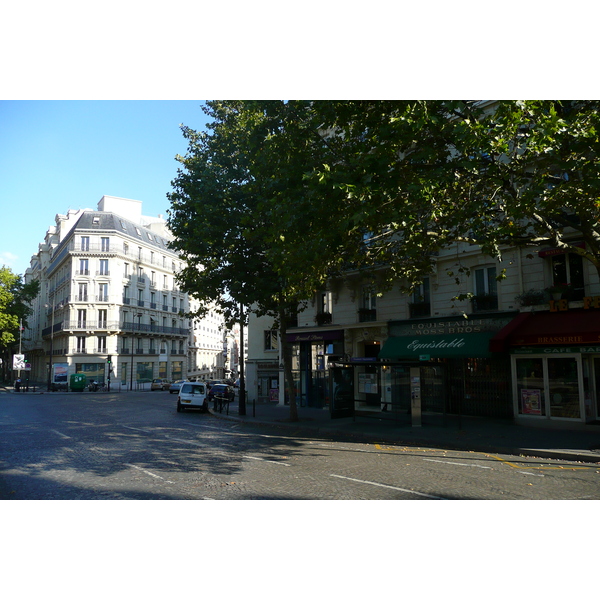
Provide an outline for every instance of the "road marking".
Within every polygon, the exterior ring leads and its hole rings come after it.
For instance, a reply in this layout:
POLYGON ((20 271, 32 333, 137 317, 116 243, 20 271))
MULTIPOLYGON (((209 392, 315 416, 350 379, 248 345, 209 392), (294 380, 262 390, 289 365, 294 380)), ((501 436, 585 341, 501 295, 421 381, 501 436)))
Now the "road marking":
POLYGON ((65 439, 71 439, 71 437, 64 434, 56 430, 53 429, 49 430, 53 432, 56 434, 65 439))
POLYGON ((147 470, 135 465, 127 463, 125 463, 125 465, 141 471, 146 474, 154 478, 156 478, 164 481, 167 483, 174 484, 175 482, 167 480, 166 480, 162 477, 155 474, 147 470))
POLYGON ((284 463, 284 462, 270 460, 258 457, 243 455, 243 458, 251 459, 252 460, 256 460, 260 461, 267 462, 283 466, 292 466, 288 463, 284 463))
POLYGON ((518 472, 523 474, 535 476, 544 477, 544 475, 539 473, 533 473, 525 471, 518 471, 518 472))
POLYGON ((473 467, 485 469, 492 469, 492 467, 473 464, 462 463, 431 459, 424 458, 423 460, 425 461, 446 464, 461 466, 473 467))
POLYGON ((344 479, 360 483, 372 485, 387 488, 404 492, 421 496, 429 498, 436 499, 444 500, 446 498, 439 497, 402 488, 379 483, 352 478, 334 474, 330 474, 330 476, 342 479, 344 479))
POLYGON ((145 433, 151 433, 153 432, 144 429, 128 426, 123 425, 123 427, 129 429, 137 431, 141 431, 145 433))

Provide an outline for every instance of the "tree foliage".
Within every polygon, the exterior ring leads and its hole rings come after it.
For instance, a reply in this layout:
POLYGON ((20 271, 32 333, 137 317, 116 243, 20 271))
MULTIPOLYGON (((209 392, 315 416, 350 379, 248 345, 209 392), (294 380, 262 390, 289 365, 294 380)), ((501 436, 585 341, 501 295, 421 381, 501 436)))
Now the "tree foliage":
MULTIPOLYGON (((332 159, 310 174, 311 187, 344 189, 346 221, 341 223, 349 231, 357 227, 372 234, 359 259, 366 264, 389 264, 391 277, 401 276, 413 283, 432 267, 437 250, 460 241, 476 245, 489 255, 501 260, 504 247, 535 247, 550 245, 582 255, 600 271, 600 198, 599 159, 600 103, 595 101, 407 102, 317 102, 313 108, 322 115, 322 129, 331 131, 332 159)), ((328 233, 333 223, 328 223, 321 233, 328 233)))
MULTIPOLYGON (((305 114, 311 104, 303 102, 208 102, 204 111, 212 120, 205 133, 182 127, 189 145, 186 157, 177 157, 182 166, 172 184, 168 224, 176 239, 172 244, 186 262, 186 266, 178 276, 182 288, 204 302, 217 301, 229 325, 239 320, 241 304, 260 315, 272 315, 279 325, 284 353, 288 351, 285 339, 288 319, 297 312, 299 306, 326 277, 322 258, 314 248, 294 246, 295 254, 291 254, 287 232, 298 226, 298 220, 288 223, 289 214, 278 211, 280 203, 301 210, 306 186, 303 179, 306 171, 316 167, 313 158, 314 146, 307 140, 315 137, 315 132, 310 129, 305 114)), ((297 419, 290 361, 286 356, 286 381, 292 419, 297 419)), ((311 224, 303 221, 301 228, 311 224)))
POLYGON ((30 305, 39 292, 39 282, 35 281, 25 284, 20 276, 15 274, 5 266, 1 266, 0 271, 0 353, 4 359, 5 373, 9 366, 10 350, 19 338, 19 328, 21 323, 26 329, 27 325, 27 317, 33 312, 30 305))

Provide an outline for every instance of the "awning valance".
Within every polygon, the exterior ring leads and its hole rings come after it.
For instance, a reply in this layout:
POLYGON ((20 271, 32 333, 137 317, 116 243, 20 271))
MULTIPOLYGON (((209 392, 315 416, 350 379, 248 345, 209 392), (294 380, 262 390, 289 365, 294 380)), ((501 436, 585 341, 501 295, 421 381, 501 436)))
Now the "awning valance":
POLYGON ((549 312, 521 313, 528 316, 522 318, 518 317, 512 321, 495 336, 491 343, 491 348, 497 351, 501 345, 503 349, 518 346, 542 346, 592 344, 600 344, 600 311, 578 309, 561 312, 549 312))

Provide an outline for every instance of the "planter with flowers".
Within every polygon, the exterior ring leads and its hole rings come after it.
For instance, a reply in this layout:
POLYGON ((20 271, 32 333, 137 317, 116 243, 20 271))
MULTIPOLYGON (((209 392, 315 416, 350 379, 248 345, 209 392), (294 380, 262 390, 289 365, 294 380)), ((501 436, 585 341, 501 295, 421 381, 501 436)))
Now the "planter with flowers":
POLYGON ((554 300, 569 299, 571 292, 572 288, 571 284, 565 283, 561 283, 550 286, 544 290, 551 295, 554 300))

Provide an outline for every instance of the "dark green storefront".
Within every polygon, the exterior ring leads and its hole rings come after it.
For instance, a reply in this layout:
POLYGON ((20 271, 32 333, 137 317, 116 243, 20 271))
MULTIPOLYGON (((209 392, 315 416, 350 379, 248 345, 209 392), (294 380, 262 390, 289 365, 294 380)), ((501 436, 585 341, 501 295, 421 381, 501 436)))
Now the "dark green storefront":
POLYGON ((510 359, 507 352, 490 352, 490 340, 515 317, 515 312, 507 313, 436 319, 413 319, 405 321, 394 321, 389 324, 389 336, 379 354, 379 359, 386 364, 383 369, 386 382, 389 388, 394 410, 408 410, 410 399, 410 366, 419 365, 423 412, 445 413, 487 417, 510 418, 513 414, 512 408, 510 359))

